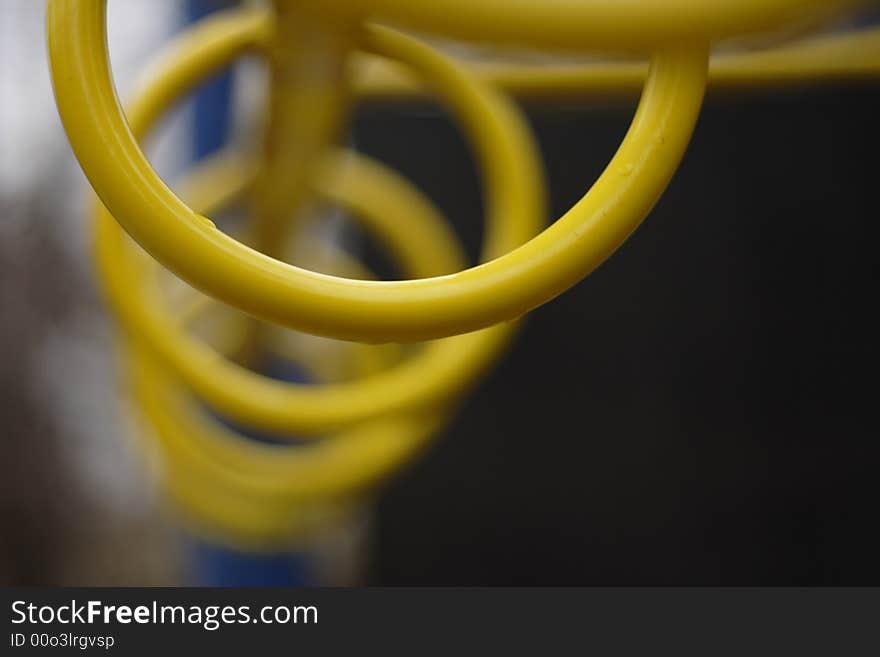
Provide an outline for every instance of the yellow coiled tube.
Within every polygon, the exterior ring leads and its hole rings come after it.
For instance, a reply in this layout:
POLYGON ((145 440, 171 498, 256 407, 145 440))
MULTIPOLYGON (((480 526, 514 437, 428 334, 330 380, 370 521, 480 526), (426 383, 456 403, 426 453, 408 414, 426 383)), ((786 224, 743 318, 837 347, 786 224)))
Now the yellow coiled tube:
POLYGON ((124 115, 114 92, 105 40, 105 0, 49 0, 49 50, 58 108, 75 152, 100 201, 94 207, 97 262, 107 296, 125 332, 124 350, 137 405, 156 434, 172 496, 197 526, 252 546, 275 542, 333 516, 416 452, 443 423, 453 405, 501 354, 522 315, 566 290, 599 266, 643 221, 675 173, 697 120, 707 83, 731 86, 880 73, 880 31, 826 36, 760 51, 733 52, 709 61, 709 46, 719 40, 814 25, 861 3, 856 0, 817 2, 810 0, 580 0, 428 0, 275 0, 275 12, 239 10, 220 13, 175 40, 147 73, 147 82, 124 115), (487 230, 479 264, 469 269, 456 240, 436 208, 405 180, 377 162, 332 146, 352 102, 359 97, 422 95, 428 89, 446 102, 472 144, 485 186, 487 230), (226 152, 192 172, 181 199, 154 172, 137 143, 173 102, 244 52, 265 53, 273 68, 266 150, 258 157, 226 152), (544 182, 536 147, 524 119, 501 91, 541 99, 631 92, 644 89, 630 129, 603 173, 568 212, 544 229, 544 182), (256 373, 231 357, 245 341, 267 338, 248 321, 221 321, 233 345, 208 344, 189 328, 222 304, 282 328, 366 344, 347 350, 349 378, 307 385, 281 382, 256 373), (288 220, 315 196, 343 206, 397 259, 408 280, 378 281, 344 253, 333 255, 335 276, 283 262, 286 235, 302 240, 299 223, 288 220), (650 56, 648 66, 636 61, 540 66, 458 62, 388 25, 482 44, 650 56), (220 230, 206 217, 248 193, 253 201, 248 244, 220 230), (169 304, 157 282, 157 263, 209 297, 190 297, 189 309, 169 304), (307 445, 268 445, 243 438, 200 406, 201 402, 235 424, 279 438, 314 439, 307 445), (348 64, 357 72, 378 57, 380 64, 352 81, 348 64), (424 342, 410 351, 374 344, 424 342), (316 51, 322 59, 320 76, 309 69, 316 51))

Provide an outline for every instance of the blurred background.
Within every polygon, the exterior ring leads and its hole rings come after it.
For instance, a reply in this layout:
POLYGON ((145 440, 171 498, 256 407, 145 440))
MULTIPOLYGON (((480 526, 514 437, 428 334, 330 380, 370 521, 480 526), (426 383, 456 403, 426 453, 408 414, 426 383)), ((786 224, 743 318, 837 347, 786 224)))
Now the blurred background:
MULTIPOLYGON (((605 265, 568 293, 532 313, 518 341, 431 448, 381 491, 354 581, 377 585, 754 585, 880 584, 877 535, 878 459, 876 298, 880 84, 862 83, 710 95, 681 169, 648 220, 605 265)), ((53 101, 44 46, 44 2, 0 0, 0 489, 0 584, 150 585, 188 583, 188 546, 133 444, 135 432, 120 389, 112 326, 94 282, 84 208, 87 186, 67 144, 53 101)), ((371 104, 359 108, 351 133, 358 148, 404 172, 444 210, 475 257, 483 228, 480 186, 466 146, 445 113, 428 104, 371 104)), ((628 128, 633 103, 595 103, 527 107, 545 159, 554 217, 569 208, 599 174, 628 128)), ((110 1, 109 31, 114 73, 123 98, 141 65, 192 16, 193 6, 184 0, 110 1)), ((150 155, 160 172, 171 177, 193 157, 192 104, 165 123, 150 155)), ((262 78, 257 66, 236 68, 233 127, 259 105, 262 78)))

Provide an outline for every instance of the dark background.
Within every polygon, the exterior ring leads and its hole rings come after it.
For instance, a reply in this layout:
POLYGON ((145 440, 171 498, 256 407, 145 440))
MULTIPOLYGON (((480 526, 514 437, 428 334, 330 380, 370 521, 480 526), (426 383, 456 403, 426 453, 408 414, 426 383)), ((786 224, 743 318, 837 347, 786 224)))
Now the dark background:
MULTIPOLYGON (((532 314, 517 344, 461 410, 458 418, 421 460, 399 476, 381 499, 369 581, 387 585, 674 584, 880 584, 880 541, 876 538, 877 462, 875 299, 880 89, 868 84, 709 97, 683 164, 664 197, 640 229, 605 265, 569 292, 532 314)), ((402 169, 446 211, 475 255, 482 230, 480 192, 465 144, 447 118, 430 109, 371 107, 361 112, 355 133, 358 147, 402 169)), ((596 178, 625 133, 635 104, 529 111, 545 157, 554 218, 570 207, 596 178)))

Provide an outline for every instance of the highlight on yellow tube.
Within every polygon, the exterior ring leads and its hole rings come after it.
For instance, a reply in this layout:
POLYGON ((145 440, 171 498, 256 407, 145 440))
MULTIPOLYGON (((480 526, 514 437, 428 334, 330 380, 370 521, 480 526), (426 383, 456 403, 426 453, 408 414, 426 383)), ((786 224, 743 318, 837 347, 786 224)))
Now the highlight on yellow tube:
MULTIPOLYGON (((539 526, 548 556, 555 540, 622 564, 628 548, 602 552, 640 522, 634 507, 652 509, 675 482, 694 480, 698 498, 725 464, 752 457, 734 452, 751 418, 784 397, 785 381, 748 374, 778 352, 746 318, 776 311, 766 262, 754 264, 766 234, 775 235, 773 263, 782 271, 797 248, 784 245, 812 225, 797 197, 822 208, 812 189, 787 182, 791 164, 769 185, 765 153, 797 153, 800 167, 829 167, 825 181, 837 181, 835 152, 853 163, 859 143, 824 142, 824 131, 845 130, 840 121, 792 137, 784 126, 815 98, 814 118, 828 94, 872 90, 880 76, 880 30, 871 18, 872 3, 856 0, 578 0, 300 0, 177 2, 191 23, 152 42, 137 75, 123 74, 125 44, 107 28, 118 8, 104 0, 47 0, 45 18, 48 72, 61 125, 88 187, 76 229, 113 330, 100 346, 104 376, 118 376, 99 404, 118 411, 135 469, 150 479, 176 567, 166 569, 160 583, 322 585, 385 582, 367 567, 393 535, 402 549, 430 543, 469 553, 459 577, 390 577, 390 581, 467 584, 526 582, 567 583, 554 567, 522 564, 516 536, 539 526), (387 491, 433 467, 443 482, 412 497, 391 533, 381 525, 387 491), (510 530, 511 563, 472 556, 510 530), (464 414, 474 425, 460 451, 445 451, 464 414), (731 437, 718 454, 708 452, 716 434, 731 437), (676 470, 689 458, 709 477, 676 470), (805 155, 800 138, 814 139, 815 165, 805 155), (159 167, 161 143, 176 163, 159 167), (437 515, 448 495, 448 519, 437 515)), ((583 567, 571 582, 635 584, 583 567)), ((702 583, 698 559, 688 559, 682 583, 702 583)), ((666 531, 653 515, 635 534, 666 531)), ((158 4, 139 2, 137 10, 158 17, 158 4)), ((784 435, 788 416, 773 415, 772 424, 784 435)), ((852 197, 859 175, 842 174, 852 197)), ((382 572, 405 572, 406 558, 382 572)), ((143 16, 132 14, 129 40, 143 16)), ((74 416, 88 411, 68 400, 74 416)))

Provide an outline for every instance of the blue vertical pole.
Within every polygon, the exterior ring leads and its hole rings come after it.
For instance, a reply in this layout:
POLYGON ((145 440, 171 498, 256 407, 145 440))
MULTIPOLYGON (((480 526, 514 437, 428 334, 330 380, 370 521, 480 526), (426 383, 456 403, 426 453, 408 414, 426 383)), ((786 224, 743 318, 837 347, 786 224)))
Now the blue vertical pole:
MULTIPOLYGON (((201 87, 195 96, 193 106, 193 158, 197 160, 209 155, 224 145, 228 137, 231 119, 232 75, 228 70, 215 76, 201 87)), ((217 10, 233 7, 238 0, 188 0, 188 22, 194 22, 217 10)))
MULTIPOLYGON (((309 555, 302 553, 249 553, 194 537, 189 537, 188 583, 203 586, 301 586, 313 583, 309 555)), ((201 86, 195 96, 193 104, 192 127, 193 140, 192 145, 193 158, 197 161, 215 152, 226 144, 231 126, 233 81, 232 72, 223 72, 201 86)), ((188 0, 187 20, 193 22, 215 11, 234 6, 238 0, 188 0)), ((281 379, 302 381, 301 374, 287 371, 266 372, 281 379)), ((253 440, 265 439, 253 434, 253 440)), ((277 366, 270 369, 278 370, 277 366)))

